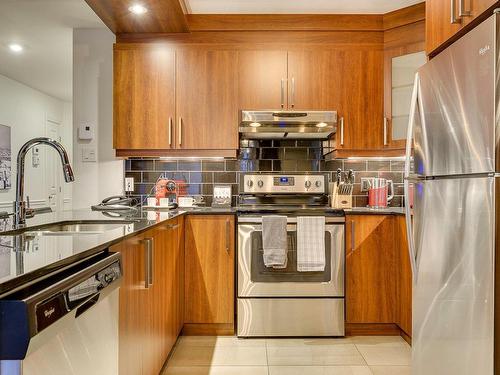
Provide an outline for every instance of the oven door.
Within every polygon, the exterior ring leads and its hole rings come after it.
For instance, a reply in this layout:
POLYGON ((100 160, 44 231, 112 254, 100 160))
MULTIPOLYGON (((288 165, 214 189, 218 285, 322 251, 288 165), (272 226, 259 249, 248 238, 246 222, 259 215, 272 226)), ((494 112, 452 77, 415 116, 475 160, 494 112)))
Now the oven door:
POLYGON ((313 297, 317 296, 334 297, 344 297, 344 218, 332 217, 326 219, 325 232, 325 253, 326 265, 324 272, 297 272, 297 253, 296 218, 291 217, 287 219, 288 257, 287 268, 283 269, 268 268, 264 265, 262 239, 262 219, 258 217, 249 217, 241 216, 238 223, 238 297, 313 297))

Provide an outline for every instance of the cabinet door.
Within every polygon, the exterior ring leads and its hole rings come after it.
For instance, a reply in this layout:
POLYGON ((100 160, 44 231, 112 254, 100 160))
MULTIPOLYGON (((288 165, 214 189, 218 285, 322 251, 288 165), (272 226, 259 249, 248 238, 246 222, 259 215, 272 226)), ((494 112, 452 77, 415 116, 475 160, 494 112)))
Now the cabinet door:
POLYGON ((462 0, 468 2, 468 8, 471 12, 471 16, 469 17, 464 17, 464 19, 467 23, 471 20, 475 18, 480 15, 489 8, 493 6, 497 3, 497 0, 462 0))
POLYGON ((399 264, 400 275, 397 293, 400 301, 399 306, 400 306, 398 326, 409 336, 411 337, 412 333, 412 273, 409 254, 406 230, 406 224, 404 216, 395 217, 395 241, 396 251, 399 258, 398 264, 399 264))
POLYGON ((146 257, 150 264, 151 280, 151 284, 149 287, 149 295, 150 317, 147 322, 148 326, 148 335, 149 339, 146 345, 148 352, 146 356, 144 370, 146 374, 159 374, 167 358, 171 348, 169 345, 172 339, 168 335, 168 326, 169 318, 168 314, 170 294, 173 292, 171 283, 169 283, 169 278, 173 270, 171 258, 171 253, 173 248, 166 224, 147 232, 144 236, 146 240, 152 240, 152 250, 151 257, 146 257))
POLYGON ((182 327, 183 319, 183 305, 184 307, 183 292, 184 264, 182 244, 180 237, 182 233, 182 218, 176 218, 169 221, 159 229, 160 235, 163 239, 163 245, 166 256, 163 263, 158 265, 163 276, 165 285, 163 293, 163 315, 166 321, 165 327, 163 331, 164 339, 163 363, 174 345, 182 327))
POLYGON ((148 339, 146 335, 146 324, 149 313, 148 310, 148 292, 145 288, 145 258, 141 235, 127 240, 111 248, 112 252, 121 252, 122 256, 123 277, 120 289, 119 308, 119 373, 125 375, 135 375, 142 374, 144 348, 143 344, 147 343, 148 339))
POLYGON ((238 149, 238 121, 237 84, 238 80, 237 63, 237 52, 230 50, 208 50, 196 48, 182 50, 177 53, 177 78, 176 82, 177 104, 177 148, 186 149, 208 150, 213 149, 238 149))
POLYGON ((345 52, 345 61, 343 73, 344 77, 342 86, 331 89, 341 90, 342 101, 340 117, 344 118, 344 140, 343 145, 338 141, 337 149, 368 150, 381 150, 383 146, 383 72, 384 60, 383 51, 373 50, 350 50, 345 52))
POLYGON ((238 110, 248 110, 279 109, 287 107, 287 51, 250 50, 250 51, 238 51, 238 110))
POLYGON ((340 50, 302 50, 300 51, 289 51, 288 55, 289 101, 289 107, 301 110, 336 110, 339 114, 343 112, 342 104, 344 81, 345 77, 344 72, 346 68, 346 59, 345 52, 340 50))
POLYGON ((346 219, 346 323, 396 323, 397 303, 396 292, 398 272, 395 266, 395 261, 393 241, 393 217, 384 215, 350 215, 346 219))
POLYGON ((174 147, 173 139, 174 135, 171 122, 175 117, 175 52, 165 47, 154 47, 116 44, 114 48, 114 111, 114 149, 169 149, 174 147))
POLYGON ((458 1, 456 1, 456 6, 453 12, 459 23, 451 23, 452 11, 450 1, 438 0, 426 0, 426 50, 428 55, 462 28, 462 24, 458 17, 458 1))
POLYGON ((403 155, 406 144, 407 130, 409 119, 410 106, 416 70, 427 62, 427 57, 425 51, 406 48, 393 48, 385 51, 385 98, 384 102, 386 123, 385 136, 386 138, 384 144, 386 148, 395 149, 401 149, 403 155))
POLYGON ((194 215, 186 218, 185 235, 185 323, 234 323, 234 246, 235 242, 234 235, 234 216, 216 215, 194 215))

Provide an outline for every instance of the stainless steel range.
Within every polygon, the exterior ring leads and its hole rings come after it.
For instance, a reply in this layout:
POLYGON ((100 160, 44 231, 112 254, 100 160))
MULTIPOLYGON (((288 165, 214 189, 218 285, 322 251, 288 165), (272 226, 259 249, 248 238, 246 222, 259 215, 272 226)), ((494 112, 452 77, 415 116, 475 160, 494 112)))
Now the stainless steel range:
POLYGON ((239 204, 238 229, 238 292, 237 305, 238 319, 237 332, 239 337, 263 336, 344 336, 344 234, 345 220, 343 211, 329 208, 327 191, 328 177, 324 174, 302 175, 246 174, 243 178, 239 204), (312 216, 325 217, 324 234, 324 271, 302 272, 298 270, 297 222, 301 216, 312 216), (286 216, 286 225, 287 259, 286 266, 280 268, 266 267, 263 255, 263 219, 270 215, 286 216))

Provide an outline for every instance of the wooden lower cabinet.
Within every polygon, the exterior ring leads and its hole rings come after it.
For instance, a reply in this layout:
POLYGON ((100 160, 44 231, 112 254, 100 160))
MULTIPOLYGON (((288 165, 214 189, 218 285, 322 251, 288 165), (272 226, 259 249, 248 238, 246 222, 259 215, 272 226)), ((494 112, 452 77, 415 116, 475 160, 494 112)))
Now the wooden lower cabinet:
POLYGON ((412 281, 406 239, 406 226, 403 216, 385 215, 346 215, 346 325, 365 325, 363 329, 369 332, 370 324, 374 333, 396 334, 401 330, 411 338, 411 293, 412 281))
POLYGON ((122 256, 124 276, 120 292, 119 341, 119 367, 120 375, 126 374, 137 375, 154 375, 159 374, 180 332, 183 322, 183 291, 184 269, 183 236, 183 217, 173 219, 138 236, 128 239, 112 248, 112 251, 120 251, 122 256), (152 251, 148 253, 148 240, 152 246, 152 251), (147 281, 149 273, 149 284, 147 281))
POLYGON ((396 290, 395 259, 393 248, 393 225, 392 216, 384 215, 353 215, 347 217, 346 224, 347 228, 346 251, 346 323, 395 323, 396 290))
POLYGON ((122 267, 123 275, 119 298, 119 371, 120 375, 135 375, 142 374, 143 362, 143 353, 145 349, 142 345, 137 346, 137 342, 144 342, 146 339, 146 332, 145 325, 147 317, 144 315, 148 309, 146 307, 148 294, 145 288, 145 250, 142 241, 142 236, 137 236, 126 240, 112 247, 109 251, 120 252, 122 256, 122 267))
POLYGON ((193 333, 193 325, 199 325, 201 332, 210 333, 206 326, 208 324, 213 325, 214 332, 224 327, 234 327, 234 280, 235 258, 235 219, 233 215, 195 215, 186 217, 185 232, 185 323, 193 333))

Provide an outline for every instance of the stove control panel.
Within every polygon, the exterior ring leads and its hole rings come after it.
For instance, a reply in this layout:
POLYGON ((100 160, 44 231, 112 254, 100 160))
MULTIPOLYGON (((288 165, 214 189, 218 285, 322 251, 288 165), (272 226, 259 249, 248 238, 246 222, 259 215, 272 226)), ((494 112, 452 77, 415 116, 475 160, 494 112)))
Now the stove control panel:
POLYGON ((244 176, 243 187, 244 193, 265 194, 294 193, 295 194, 300 193, 323 194, 325 193, 327 184, 325 175, 270 175, 248 174, 244 176))

